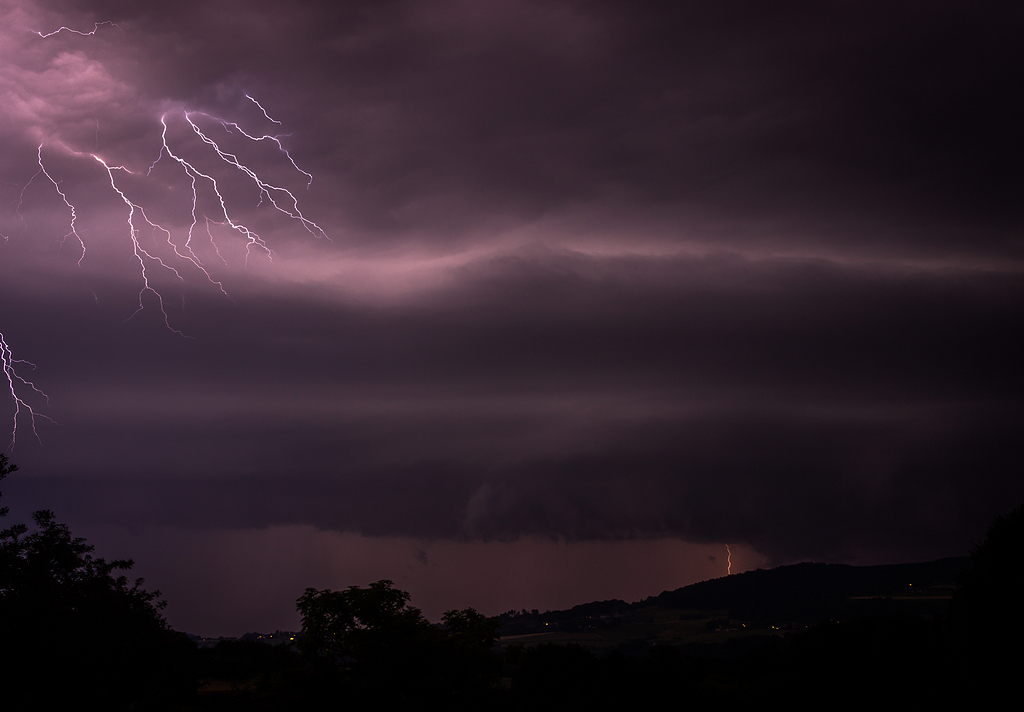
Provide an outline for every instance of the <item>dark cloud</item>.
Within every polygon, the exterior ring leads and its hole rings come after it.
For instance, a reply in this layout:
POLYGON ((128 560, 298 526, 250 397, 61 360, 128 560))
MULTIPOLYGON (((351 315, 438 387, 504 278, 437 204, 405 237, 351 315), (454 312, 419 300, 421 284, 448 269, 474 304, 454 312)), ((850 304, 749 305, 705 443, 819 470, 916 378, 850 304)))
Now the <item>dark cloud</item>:
POLYGON ((242 107, 244 87, 256 83, 289 121, 298 151, 338 186, 345 217, 375 229, 406 230, 429 225, 438 238, 501 211, 528 218, 572 203, 625 195, 632 204, 695 204, 736 219, 782 217, 833 232, 837 221, 874 217, 873 230, 894 219, 924 222, 925 234, 904 223, 902 239, 935 243, 937 227, 949 220, 1009 229, 1020 224, 1021 97, 1024 57, 1017 39, 1023 19, 1017 3, 958 4, 798 3, 775 9, 748 2, 716 3, 713 8, 673 3, 441 3, 384 3, 196 3, 163 7, 114 4, 92 14, 119 18, 128 35, 147 38, 131 51, 135 60, 110 69, 152 100, 172 99, 207 108, 242 107))
POLYGON ((565 257, 490 264, 468 271, 460 285, 408 305, 381 307, 333 302, 307 295, 248 296, 226 314, 223 306, 192 303, 195 341, 157 330, 60 317, 60 306, 46 320, 63 327, 33 350, 69 356, 49 368, 70 375, 50 389, 82 400, 53 407, 62 428, 46 428, 45 439, 60 437, 61 451, 38 455, 38 483, 77 517, 130 524, 151 521, 184 526, 251 526, 298 523, 377 534, 435 537, 514 537, 524 534, 585 538, 672 535, 703 541, 747 541, 781 559, 805 556, 840 558, 867 541, 911 540, 930 553, 966 540, 1002 501, 1018 499, 1022 384, 1019 369, 1022 283, 1015 274, 884 274, 825 265, 649 260, 616 266, 565 257))
POLYGON ((0 192, 0 329, 52 400, 35 444, 22 417, 15 457, 23 469, 4 493, 94 526, 224 528, 306 525, 378 536, 498 541, 535 536, 590 540, 675 536, 692 541, 746 543, 774 560, 919 557, 962 553, 991 517, 1021 500, 1024 288, 1021 234, 1022 11, 1017 3, 796 3, 510 3, 89 3, 4 6, 0 192), (278 131, 299 166, 316 176, 311 186, 272 145, 251 143, 206 115, 194 119, 261 174, 290 188, 333 243, 268 208, 248 175, 218 160, 184 122, 185 109, 227 118, 253 131, 278 131), (160 115, 175 149, 217 178, 234 214, 264 234, 274 260, 220 225, 213 193, 200 194, 192 246, 210 276, 180 257, 193 208, 188 176, 160 150, 160 115), (140 245, 180 273, 143 259, 172 332, 131 248, 124 204, 91 152, 126 166, 117 183, 173 236, 141 228, 140 245), (40 142, 44 163, 75 208, 85 253, 68 233, 70 212, 48 179, 35 173, 40 142), (20 27, 90 27, 106 18, 117 23, 88 38, 64 33, 44 40, 20 27), (246 94, 256 95, 282 128, 270 123, 246 94))

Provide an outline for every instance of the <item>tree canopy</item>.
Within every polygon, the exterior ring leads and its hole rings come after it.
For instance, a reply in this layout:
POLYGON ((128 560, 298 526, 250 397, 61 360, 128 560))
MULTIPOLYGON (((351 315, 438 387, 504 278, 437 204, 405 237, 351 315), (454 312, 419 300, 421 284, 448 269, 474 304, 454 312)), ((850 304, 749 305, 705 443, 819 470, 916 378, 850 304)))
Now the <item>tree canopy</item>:
MULTIPOLYGON (((160 612, 159 592, 145 590, 142 579, 129 580, 125 574, 134 564, 129 560, 107 560, 93 556, 94 547, 81 538, 74 537, 66 525, 58 523, 52 511, 42 510, 33 515, 34 528, 18 523, 0 531, 0 638, 6 642, 0 651, 0 672, 7 701, 51 707, 60 704, 90 700, 103 703, 106 709, 125 709, 143 702, 150 708, 165 705, 195 689, 195 681, 188 671, 191 641, 169 629, 160 612)), ((0 454, 0 478, 17 470, 0 454)))
POLYGON ((363 588, 352 586, 343 591, 307 589, 297 602, 297 607, 302 617, 302 633, 299 639, 300 648, 311 653, 364 663, 373 663, 382 656, 392 656, 399 653, 403 644, 426 635, 430 626, 419 610, 408 605, 409 593, 394 589, 392 581, 382 580, 363 588))
POLYGON ((412 699, 467 702, 487 694, 496 683, 500 672, 500 660, 491 650, 497 638, 498 619, 486 617, 471 608, 445 612, 442 626, 431 625, 418 609, 408 605, 409 593, 394 588, 393 581, 381 580, 364 588, 352 586, 342 591, 307 589, 296 603, 302 618, 302 631, 297 641, 304 653, 335 667, 342 683, 356 699, 362 694, 368 699, 389 700, 393 703, 412 699))
MULTIPOLYGON (((9 464, 8 459, 4 454, 0 453, 0 481, 6 478, 7 475, 17 470, 17 465, 9 464)), ((0 508, 0 517, 5 517, 8 513, 9 509, 5 506, 0 508)), ((2 497, 2 493, 0 493, 0 497, 2 497)))

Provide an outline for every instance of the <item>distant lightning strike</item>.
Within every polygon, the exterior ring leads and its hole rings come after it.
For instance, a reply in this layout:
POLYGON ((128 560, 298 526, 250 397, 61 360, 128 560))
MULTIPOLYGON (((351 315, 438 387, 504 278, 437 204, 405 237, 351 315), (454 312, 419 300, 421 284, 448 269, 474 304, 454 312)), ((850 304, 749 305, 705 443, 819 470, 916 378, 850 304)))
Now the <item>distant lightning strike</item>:
MULTIPOLYGON (((211 223, 228 227, 246 240, 246 261, 255 247, 272 259, 274 253, 257 232, 234 217, 215 177, 205 172, 173 150, 168 137, 168 114, 159 119, 162 129, 158 156, 144 175, 148 176, 165 155, 179 165, 187 177, 191 188, 191 220, 185 241, 174 242, 170 229, 152 221, 143 206, 131 199, 118 182, 117 176, 124 174, 136 176, 142 175, 125 166, 108 163, 99 153, 75 151, 61 142, 55 143, 72 155, 92 158, 103 167, 109 180, 110 187, 127 210, 125 225, 133 256, 138 265, 142 286, 139 292, 138 305, 129 320, 144 310, 144 297, 148 292, 154 296, 166 327, 175 334, 186 335, 172 325, 165 307, 165 298, 150 280, 150 269, 155 265, 183 281, 182 273, 172 264, 145 248, 140 240, 140 229, 148 226, 154 233, 161 232, 177 258, 190 263, 227 297, 223 284, 212 276, 193 250, 193 241, 201 217, 205 222, 207 235, 217 257, 226 264, 210 229, 211 223), (212 217, 199 210, 201 185, 208 186, 220 207, 212 217)), ((280 135, 257 135, 246 131, 238 124, 203 112, 183 111, 182 115, 194 134, 213 151, 219 161, 241 172, 259 191, 258 208, 265 200, 279 213, 301 224, 304 229, 318 238, 330 239, 322 227, 305 216, 300 209, 296 195, 286 188, 266 181, 235 154, 227 151, 196 122, 199 116, 217 123, 228 133, 236 133, 255 143, 271 142, 295 170, 307 179, 306 188, 311 186, 313 175, 299 167, 280 139, 280 135)), ((34 435, 37 417, 51 419, 37 412, 22 396, 28 389, 48 400, 47 395, 17 372, 16 365, 36 366, 13 357, 4 337, 0 332, 0 363, 14 407, 14 424, 12 430, 12 448, 16 439, 19 417, 27 412, 34 435)), ((62 246, 73 237, 82 251, 78 261, 80 266, 87 255, 86 243, 78 229, 79 212, 68 192, 46 167, 43 156, 45 141, 37 147, 37 169, 22 189, 15 209, 20 218, 26 191, 40 174, 48 180, 70 214, 68 231, 60 241, 62 246)), ((121 28, 112 21, 96 22, 90 32, 62 26, 50 33, 29 30, 44 40, 63 32, 91 37, 104 25, 121 28)), ((281 126, 254 97, 246 94, 246 98, 254 104, 268 121, 281 126)))
POLYGON ((731 550, 728 544, 726 544, 728 558, 727 559, 727 575, 731 575, 731 550))

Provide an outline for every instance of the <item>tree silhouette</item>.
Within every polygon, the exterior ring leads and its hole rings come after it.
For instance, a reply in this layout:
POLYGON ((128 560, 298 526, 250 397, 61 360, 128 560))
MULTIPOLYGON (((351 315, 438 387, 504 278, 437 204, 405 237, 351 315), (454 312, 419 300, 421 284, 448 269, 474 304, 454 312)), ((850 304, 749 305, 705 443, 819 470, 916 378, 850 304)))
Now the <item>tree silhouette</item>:
POLYGON ((352 586, 343 591, 307 589, 297 602, 297 607, 302 617, 302 632, 298 640, 300 649, 310 653, 371 665, 383 658, 392 658, 400 652, 403 646, 427 634, 431 626, 417 608, 408 606, 409 594, 394 588, 392 581, 382 580, 363 588, 352 586))
MULTIPOLYGON (((6 478, 7 475, 16 471, 17 467, 13 464, 9 464, 8 459, 4 454, 0 453, 0 481, 6 478)), ((0 517, 5 517, 8 513, 9 509, 5 506, 0 508, 0 517)), ((2 497, 2 493, 0 493, 0 497, 2 497)))
MULTIPOLYGON (((73 537, 67 526, 56 522, 53 512, 43 510, 33 514, 34 529, 19 523, 0 531, 0 640, 6 641, 0 650, 0 693, 5 702, 49 708, 87 701, 102 703, 106 709, 125 709, 142 704, 148 708, 168 705, 195 690, 195 679, 189 672, 194 645, 185 636, 170 631, 160 612, 159 592, 144 590, 142 578, 131 581, 122 573, 134 565, 130 560, 107 561, 92 555, 94 547, 81 538, 73 537)), ((16 469, 0 454, 0 476, 6 476, 16 469)))
POLYGON ((982 630, 1007 632, 1007 626, 1015 628, 1014 634, 1019 635, 1024 632, 1015 614, 1024 584, 1024 505, 1020 505, 1006 516, 998 516, 988 528, 985 539, 971 550, 972 568, 963 574, 951 610, 951 624, 982 630))
POLYGON ((1010 690, 1018 677, 1022 658, 1020 648, 1024 633, 1024 627, 1019 614, 1021 592, 1024 588, 1024 504, 1004 516, 997 517, 987 531, 985 539, 971 550, 972 568, 963 574, 949 612, 949 625, 965 689, 979 691, 997 701, 1000 694, 1010 690))
POLYGON ((302 631, 297 641, 304 654, 336 665, 340 673, 339 683, 347 688, 350 699, 402 705, 412 700, 466 704, 487 694, 498 680, 501 660, 490 650, 497 638, 498 619, 485 617, 472 609, 447 611, 443 627, 431 625, 418 609, 408 605, 409 593, 394 588, 392 581, 382 580, 363 588, 352 586, 343 591, 307 589, 296 603, 302 617, 302 631))

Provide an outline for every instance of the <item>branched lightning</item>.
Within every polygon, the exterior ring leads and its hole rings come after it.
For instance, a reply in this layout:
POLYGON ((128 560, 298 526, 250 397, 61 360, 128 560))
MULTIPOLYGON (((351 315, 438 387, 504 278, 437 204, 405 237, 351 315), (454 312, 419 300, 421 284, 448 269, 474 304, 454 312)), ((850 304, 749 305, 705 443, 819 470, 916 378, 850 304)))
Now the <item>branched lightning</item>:
MULTIPOLYGON (((61 189, 59 184, 46 170, 42 160, 42 152, 43 144, 40 144, 37 149, 37 160, 39 168, 37 172, 33 176, 29 183, 37 176, 41 173, 52 183, 56 191, 70 212, 69 232, 65 234, 60 243, 62 247, 68 238, 73 235, 78 242, 81 248, 81 254, 78 261, 79 267, 86 254, 86 249, 84 241, 77 231, 77 212, 73 204, 68 200, 67 196, 61 189)), ((18 205, 20 215, 20 206, 23 200, 24 192, 28 185, 22 190, 18 205)))
MULTIPOLYGON (((302 174, 308 178, 307 189, 308 190, 313 180, 313 175, 302 169, 297 165, 292 157, 282 144, 279 136, 264 135, 257 137, 246 132, 235 122, 230 122, 198 112, 195 112, 218 122, 230 133, 230 127, 232 127, 251 141, 258 142, 268 140, 276 144, 280 152, 284 154, 295 170, 302 174)), ((294 196, 288 193, 292 200, 295 200, 294 196)), ((204 136, 197 129, 197 133, 202 137, 204 136)), ((196 129, 194 123, 192 128, 196 129)), ((277 189, 282 191, 285 189, 277 189)))
MULTIPOLYGON (((237 218, 216 178, 185 157, 181 150, 174 149, 168 135, 168 124, 177 114, 165 114, 159 120, 161 127, 159 151, 156 158, 144 174, 113 163, 101 156, 98 147, 99 123, 97 119, 95 152, 75 151, 59 140, 40 143, 37 148, 37 169, 21 190, 15 211, 23 223, 22 207, 28 190, 40 175, 46 178, 69 212, 68 229, 60 241, 61 247, 72 237, 82 251, 77 261, 79 267, 86 258, 87 242, 79 231, 80 213, 75 204, 74 194, 44 162, 44 150, 61 149, 74 156, 92 158, 105 170, 111 189, 127 210, 124 225, 141 282, 137 306, 128 321, 144 310, 147 292, 154 297, 167 329, 181 336, 186 335, 173 325, 165 307, 166 300, 152 280, 152 270, 163 271, 184 282, 181 266, 187 262, 230 299, 223 284, 212 276, 193 248, 200 220, 205 223, 206 235, 218 259, 227 264, 214 238, 211 224, 225 227, 246 240, 246 262, 255 247, 272 259, 273 251, 256 231, 237 218), (191 219, 185 239, 172 239, 172 230, 153 221, 143 206, 128 194, 123 175, 148 177, 165 155, 180 166, 191 188, 191 219), (161 233, 174 257, 160 256, 144 246, 139 233, 147 228, 155 235, 161 233), (218 207, 210 215, 201 210, 200 196, 209 189, 218 207), (174 258, 182 261, 177 267, 174 258)), ((254 143, 272 143, 291 167, 306 179, 306 189, 310 187, 314 175, 300 168, 280 139, 288 134, 271 135, 248 132, 238 123, 198 111, 182 110, 180 114, 198 139, 212 151, 213 159, 241 172, 246 182, 251 181, 259 191, 258 209, 265 201, 278 213, 301 224, 306 231, 319 238, 330 239, 322 227, 304 215, 295 194, 286 187, 269 182, 234 153, 228 151, 203 128, 207 121, 219 124, 226 133, 239 135, 254 143)), ((14 358, 4 336, 0 332, 0 363, 14 407, 12 447, 16 439, 19 418, 27 416, 36 435, 36 417, 51 419, 35 410, 25 398, 30 391, 48 401, 47 395, 19 373, 17 368, 36 367, 32 363, 14 358)), ((51 32, 28 30, 45 40, 63 32, 83 36, 95 36, 102 26, 120 27, 112 21, 95 22, 91 32, 63 26, 51 32)), ((281 126, 253 96, 244 94, 270 123, 281 126)))
MULTIPOLYGON (((233 154, 223 151, 217 143, 207 136, 191 118, 191 113, 186 111, 184 115, 185 119, 202 141, 212 147, 219 157, 225 162, 244 172, 260 189, 260 203, 265 195, 275 209, 291 218, 300 222, 307 231, 316 236, 327 238, 326 234, 320 226, 304 217, 298 207, 298 201, 294 194, 285 188, 264 182, 253 170, 239 162, 238 158, 233 154), (291 208, 283 207, 275 200, 274 194, 283 194, 287 196, 291 203, 291 208)), ((274 141, 296 169, 308 177, 307 189, 312 180, 312 176, 298 167, 276 137, 266 136, 257 138, 237 129, 250 140, 259 141, 267 139, 274 141)), ((229 125, 237 128, 237 124, 223 121, 214 117, 209 117, 221 123, 227 129, 229 125)))
MULTIPOLYGON (((174 274, 178 279, 182 280, 181 274, 173 267, 168 265, 160 258, 146 251, 141 245, 138 238, 139 233, 135 223, 135 214, 137 210, 147 224, 156 229, 162 230, 168 234, 168 242, 174 247, 170 240, 170 233, 163 228, 149 220, 143 208, 129 199, 117 185, 114 178, 114 171, 123 171, 130 174, 132 172, 123 166, 110 166, 101 158, 94 154, 90 155, 106 169, 112 187, 128 208, 127 225, 134 255, 139 264, 143 285, 139 293, 139 300, 137 309, 128 319, 132 318, 144 309, 143 297, 146 292, 150 292, 156 297, 167 328, 184 337, 182 332, 171 326, 168 316, 164 307, 164 299, 160 292, 151 286, 144 257, 158 264, 174 274)), ((182 257, 188 258, 175 248, 175 253, 182 257)))
POLYGON ((41 418, 52 421, 49 417, 36 411, 18 392, 23 388, 28 388, 49 403, 48 396, 31 381, 25 378, 17 372, 15 364, 23 364, 35 370, 36 366, 31 362, 14 358, 12 353, 2 333, 0 333, 0 363, 14 407, 14 414, 12 420, 12 438, 9 448, 13 449, 17 439, 18 421, 19 416, 23 410, 27 412, 33 434, 39 438, 36 428, 36 418, 41 418))
MULTIPOLYGON (((168 138, 168 116, 160 116, 161 142, 157 157, 146 172, 147 177, 165 155, 177 163, 188 178, 191 190, 191 220, 185 241, 180 245, 173 241, 171 230, 151 220, 142 205, 134 201, 118 186, 115 172, 139 175, 123 165, 112 165, 95 153, 87 154, 67 149, 71 154, 79 156, 88 155, 102 165, 107 174, 110 186, 127 209, 126 226, 134 257, 139 266, 142 283, 138 305, 129 320, 144 309, 144 296, 148 292, 155 296, 167 328, 180 335, 185 334, 171 325, 163 296, 150 282, 147 263, 158 265, 183 282, 182 274, 175 267, 144 248, 139 239, 141 222, 162 234, 176 256, 191 263, 227 297, 223 284, 211 275, 192 248, 199 219, 199 180, 208 183, 220 207, 216 220, 204 214, 207 235, 218 257, 224 261, 210 229, 210 224, 225 225, 245 238, 247 259, 253 247, 257 247, 272 259, 273 252, 260 235, 243 223, 233 217, 216 178, 200 169, 173 150, 168 138)), ((203 143, 211 147, 221 161, 243 172, 260 190, 260 205, 265 198, 278 212, 298 222, 312 235, 329 239, 322 227, 304 216, 298 206, 298 199, 289 189, 263 180, 256 171, 241 162, 237 155, 226 151, 200 128, 192 116, 204 116, 219 123, 227 132, 234 130, 253 142, 271 141, 295 169, 308 179, 307 189, 314 176, 299 167, 278 137, 268 135, 258 136, 248 133, 237 124, 205 113, 184 111, 182 116, 203 143)), ((66 193, 45 167, 42 154, 44 143, 37 148, 38 169, 22 190, 18 203, 19 216, 25 192, 38 175, 43 174, 50 182, 70 213, 70 228, 61 243, 73 235, 81 247, 80 265, 86 254, 86 245, 77 229, 78 212, 66 193)))
MULTIPOLYGON (((151 164, 147 173, 151 172, 165 154, 180 165, 190 179, 192 190, 192 214, 193 220, 189 228, 189 245, 198 219, 197 214, 198 194, 196 184, 196 178, 203 178, 209 182, 220 206, 224 221, 212 221, 216 224, 225 224, 243 236, 247 242, 247 259, 253 246, 257 246, 272 258, 273 253, 260 236, 242 223, 234 221, 230 216, 226 201, 219 188, 217 181, 214 177, 199 170, 194 165, 175 153, 168 143, 166 114, 159 119, 162 126, 161 140, 162 144, 156 160, 151 164)), ((207 216, 207 231, 209 235, 209 220, 207 216)), ((216 244, 211 235, 211 243, 216 244)))

